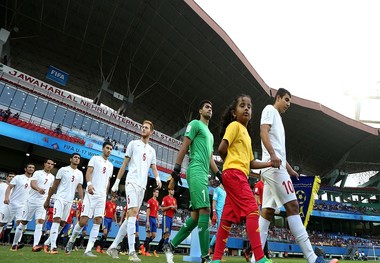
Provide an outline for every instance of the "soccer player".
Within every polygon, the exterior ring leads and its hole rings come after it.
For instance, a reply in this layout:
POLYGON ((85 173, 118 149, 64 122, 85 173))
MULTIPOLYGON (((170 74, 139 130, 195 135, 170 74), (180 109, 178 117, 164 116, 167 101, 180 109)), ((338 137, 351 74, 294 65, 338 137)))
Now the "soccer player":
POLYGON ((299 214, 299 207, 292 182, 289 176, 299 177, 298 173, 290 166, 286 159, 285 136, 285 132, 281 116, 290 107, 291 101, 291 95, 288 90, 281 88, 276 93, 273 105, 267 105, 263 110, 261 117, 261 124, 260 131, 262 146, 262 161, 272 161, 273 168, 263 169, 261 173, 264 180, 264 185, 262 211, 259 222, 260 226, 260 233, 262 244, 265 244, 267 238, 270 222, 274 215, 275 209, 284 205, 287 215, 288 224, 291 232, 295 238, 303 253, 308 263, 325 263, 323 257, 318 257, 314 252, 308 235, 299 214))
POLYGON ((109 186, 109 180, 113 172, 113 165, 108 159, 113 148, 111 142, 104 142, 102 146, 102 155, 98 156, 92 156, 88 164, 86 175, 87 186, 86 193, 83 200, 82 213, 79 221, 75 226, 65 250, 65 254, 70 254, 72 250, 75 240, 84 227, 88 222, 89 218, 94 218, 93 224, 85 252, 84 251, 84 256, 92 257, 96 257, 91 250, 93 247, 98 235, 101 221, 104 215, 106 199, 109 186))
POLYGON ((99 241, 99 245, 97 247, 97 252, 103 254, 106 252, 103 250, 105 242, 106 242, 108 234, 111 230, 112 222, 117 222, 116 208, 117 206, 116 201, 118 197, 117 195, 113 195, 110 200, 106 202, 105 211, 105 215, 104 217, 102 227, 103 225, 103 233, 99 241))
MULTIPOLYGON (((48 238, 49 238, 50 234, 51 227, 53 222, 54 204, 55 203, 51 202, 47 211, 46 218, 45 231, 44 238, 45 242, 44 240, 45 243, 48 238)), ((45 253, 49 253, 49 251, 47 249, 48 247, 44 245, 44 251, 45 253)))
MULTIPOLYGON (((45 209, 49 208, 51 196, 56 192, 55 197, 54 205, 53 222, 50 231, 49 239, 45 241, 44 246, 48 246, 50 243, 50 254, 58 254, 57 243, 58 234, 63 230, 71 211, 76 190, 78 190, 79 198, 83 198, 83 190, 82 186, 83 182, 83 173, 77 168, 80 163, 81 157, 78 153, 73 153, 70 157, 70 165, 60 168, 57 173, 55 180, 46 198, 44 205, 45 209)), ((48 247, 44 247, 45 253, 48 247)))
MULTIPOLYGON (((14 176, 16 176, 16 173, 12 172, 9 172, 7 175, 6 180, 4 183, 1 179, 0 182, 0 223, 4 218, 4 209, 8 206, 4 204, 5 193, 7 188, 14 176)), ((0 229, 0 239, 3 239, 4 241, 3 234, 3 226, 1 226, 0 229)), ((4 232, 4 236, 6 235, 4 232)))
POLYGON ((153 147, 149 146, 149 139, 152 134, 154 129, 152 121, 145 120, 142 124, 141 131, 141 138, 138 140, 133 140, 128 144, 123 163, 118 173, 117 178, 112 188, 113 193, 117 191, 120 181, 124 174, 127 166, 129 165, 129 170, 126 178, 125 189, 128 208, 127 215, 128 219, 123 222, 115 239, 107 251, 107 254, 114 258, 118 258, 116 247, 122 240, 125 235, 128 234, 129 254, 129 260, 133 262, 140 262, 135 249, 136 217, 143 201, 147 183, 147 179, 149 175, 149 168, 152 169, 158 188, 161 188, 161 182, 156 164, 156 153, 153 147))
POLYGON ((172 174, 172 178, 169 187, 173 189, 180 180, 181 165, 186 154, 190 151, 189 156, 189 163, 187 171, 187 179, 190 195, 190 205, 192 209, 191 216, 181 228, 172 241, 164 246, 164 251, 168 263, 173 263, 173 251, 184 239, 188 237, 194 228, 198 226, 201 255, 203 261, 209 261, 208 253, 210 240, 209 226, 210 208, 210 203, 208 191, 208 176, 210 168, 218 176, 220 173, 213 159, 213 150, 214 138, 208 127, 209 122, 212 116, 212 105, 211 101, 203 100, 198 107, 198 111, 200 118, 199 120, 192 120, 188 125, 184 137, 182 146, 178 153, 172 174))
POLYGON ((75 215, 76 215, 76 205, 73 203, 71 208, 70 211, 69 215, 63 228, 59 234, 56 244, 58 245, 61 235, 63 234, 62 240, 62 244, 63 250, 66 245, 68 241, 68 235, 73 223, 75 215))
MULTIPOLYGON (((21 228, 20 223, 23 215, 24 207, 26 203, 30 189, 30 178, 35 170, 35 165, 31 163, 27 163, 24 169, 25 173, 20 175, 15 176, 11 181, 6 190, 4 200, 4 204, 9 205, 4 207, 4 212, 2 222, 0 222, 0 227, 2 227, 9 222, 16 218, 16 225, 21 228)), ((17 244, 11 247, 11 251, 16 251, 20 248, 17 244)), ((17 243, 21 236, 19 236, 19 239, 16 239, 17 243)), ((23 229, 26 226, 22 225, 23 229)))
POLYGON ((167 246, 169 242, 169 238, 171 233, 173 222, 173 217, 174 217, 178 207, 177 206, 177 201, 175 197, 174 196, 174 189, 168 189, 168 195, 163 198, 161 205, 161 209, 163 213, 162 220, 161 229, 162 227, 162 237, 158 245, 157 249, 160 250, 162 246, 167 246))
MULTIPOLYGON (((76 239, 75 244, 75 248, 77 252, 78 248, 83 247, 83 241, 85 236, 86 238, 87 234, 87 223, 82 229, 81 233, 80 234, 79 238, 76 239)), ((77 222, 81 221, 80 220, 81 215, 82 207, 83 204, 82 199, 79 199, 77 203, 76 214, 77 222)))
POLYGON ((253 252, 258 263, 268 262, 261 247, 260 238, 258 231, 258 225, 259 211, 249 184, 247 178, 250 173, 250 168, 262 168, 271 166, 271 162, 258 162, 254 160, 251 142, 250 132, 252 109, 251 99, 249 95, 242 94, 233 100, 222 116, 222 125, 221 134, 222 140, 219 145, 218 150, 221 157, 224 160, 222 180, 226 192, 227 193, 220 224, 217 233, 215 249, 212 262, 220 262, 222 258, 224 249, 229 235, 232 223, 238 224, 241 220, 245 218, 247 235, 252 245, 253 252))
MULTIPOLYGON (((143 245, 141 245, 140 249, 143 255, 147 256, 151 256, 150 252, 149 254, 150 249, 150 245, 149 245, 156 236, 156 234, 158 226, 158 215, 159 203, 157 199, 159 194, 159 190, 158 189, 154 189, 152 198, 149 199, 147 203, 146 218, 146 239, 143 245)), ((155 257, 159 257, 155 250, 153 253, 155 257)))
MULTIPOLYGON (((128 235, 127 235, 123 237, 120 247, 120 254, 123 255, 127 255, 127 252, 125 252, 129 249, 128 240, 128 235)), ((138 223, 139 217, 139 213, 138 211, 136 218, 136 222, 135 226, 136 231, 135 236, 135 250, 136 252, 139 248, 139 221, 138 223)), ((122 212, 119 223, 118 222, 119 228, 123 223, 124 221, 128 219, 127 217, 128 207, 126 204, 122 212)))
POLYGON ((37 252, 43 248, 39 244, 41 238, 43 225, 45 220, 46 215, 46 211, 44 207, 44 201, 48 193, 48 192, 54 181, 54 175, 51 174, 51 171, 54 167, 54 161, 51 159, 47 159, 44 163, 44 169, 42 170, 35 171, 33 175, 30 180, 31 189, 27 198, 23 211, 22 217, 20 223, 16 228, 12 246, 12 250, 18 246, 18 242, 22 235, 23 231, 26 227, 27 223, 32 220, 34 215, 36 220, 36 225, 34 233, 34 241, 32 251, 37 252))
MULTIPOLYGON (((213 197, 212 206, 213 211, 212 224, 215 225, 217 230, 219 227, 222 214, 225 202, 226 194, 224 187, 220 182, 219 180, 213 179, 211 182, 213 187, 216 187, 213 193, 213 197)), ((212 239, 210 243, 210 251, 212 248, 215 244, 217 235, 215 234, 212 239)))

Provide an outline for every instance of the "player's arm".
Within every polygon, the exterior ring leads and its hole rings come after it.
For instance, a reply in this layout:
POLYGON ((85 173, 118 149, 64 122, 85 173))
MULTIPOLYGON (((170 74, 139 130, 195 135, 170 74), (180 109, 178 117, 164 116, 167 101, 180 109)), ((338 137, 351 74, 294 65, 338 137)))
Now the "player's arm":
POLYGON ((254 195, 256 202, 258 206, 261 206, 260 197, 259 195, 255 193, 254 195))
POLYGON ((211 154, 210 161, 210 167, 211 171, 215 174, 220 171, 219 170, 219 169, 216 164, 212 155, 211 154))
POLYGON ((9 204, 10 202, 10 193, 12 189, 13 189, 15 185, 11 184, 9 184, 5 192, 4 204, 9 204))
POLYGON ((262 124, 260 128, 260 134, 262 142, 265 147, 270 155, 271 158, 271 162, 273 167, 278 168, 281 166, 281 159, 276 156, 274 149, 270 141, 270 137, 269 133, 271 128, 271 125, 267 124, 262 124))
POLYGON ((77 186, 77 190, 79 197, 79 199, 83 200, 83 195, 84 197, 82 184, 78 184, 77 186))
POLYGON ((114 215, 114 220, 113 218, 114 222, 117 222, 117 211, 115 208, 114 215))
POLYGON ((286 164, 286 168, 289 175, 292 176, 296 177, 297 179, 299 178, 299 174, 294 170, 288 162, 286 164))
POLYGON ((30 184, 32 189, 43 195, 44 193, 45 195, 45 189, 43 189, 39 187, 38 188, 37 181, 36 179, 31 179, 31 183, 30 184))
MULTIPOLYGON (((76 211, 76 217, 78 220, 79 223, 79 219, 81 211, 77 208, 76 211)), ((82 198, 82 200, 83 200, 83 199, 82 198)))
POLYGON ((181 166, 181 165, 185 156, 188 152, 190 146, 192 142, 192 140, 188 137, 184 137, 182 146, 181 147, 177 155, 176 161, 176 165, 177 164, 181 166))
POLYGON ((107 186, 106 189, 106 193, 110 192, 109 191, 110 185, 110 178, 108 178, 107 186))
POLYGON ((168 189, 175 189, 176 185, 177 187, 178 181, 182 186, 182 182, 180 174, 181 172, 181 166, 184 158, 187 153, 192 142, 192 140, 188 137, 185 136, 183 140, 183 143, 177 155, 176 161, 174 167, 174 168, 171 174, 171 178, 168 187, 168 189))
POLYGON ((90 166, 88 166, 87 169, 85 177, 86 177, 87 186, 87 190, 89 194, 93 195, 95 190, 92 184, 92 174, 94 170, 94 167, 90 166))
POLYGON ((157 166, 154 164, 152 164, 151 167, 152 170, 155 178, 156 180, 157 188, 160 189, 161 189, 162 185, 158 171, 157 166))
POLYGON ((212 219, 212 223, 214 226, 217 222, 217 218, 216 207, 216 200, 213 200, 212 203, 213 214, 212 219))
POLYGON ((213 200, 212 203, 212 207, 213 211, 217 212, 216 211, 216 202, 217 204, 216 200, 213 200))
POLYGON ((162 212, 165 212, 169 210, 170 209, 172 208, 170 206, 166 206, 164 201, 161 207, 162 212))
POLYGON ((61 179, 55 179, 54 183, 53 183, 52 187, 49 188, 48 194, 46 199, 44 203, 44 208, 47 209, 49 208, 51 196, 55 193, 60 183, 61 179))
POLYGON ((146 231, 150 231, 150 221, 149 223, 150 218, 149 220, 150 214, 150 209, 151 208, 147 207, 146 214, 146 231))
POLYGON ((121 167, 120 168, 118 173, 114 184, 111 189, 112 192, 117 192, 118 190, 119 185, 120 181, 124 174, 126 170, 126 166, 127 167, 130 160, 130 158, 129 156, 125 156, 121 167))
MULTIPOLYGON (((210 166, 211 170, 218 179, 219 179, 220 183, 222 183, 222 173, 220 172, 218 167, 217 166, 213 157, 213 155, 211 155, 210 160, 210 166)), ((215 179, 214 177, 213 179, 215 179)))
POLYGON ((161 209, 164 213, 165 212, 169 210, 170 209, 172 208, 169 206, 165 207, 167 206, 162 206, 161 209))

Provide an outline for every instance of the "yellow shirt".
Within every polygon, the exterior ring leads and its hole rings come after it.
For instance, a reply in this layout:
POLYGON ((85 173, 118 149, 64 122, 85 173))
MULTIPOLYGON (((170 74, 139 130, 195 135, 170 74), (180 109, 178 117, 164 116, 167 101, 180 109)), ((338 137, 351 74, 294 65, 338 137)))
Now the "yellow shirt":
POLYGON ((251 143, 251 139, 245 126, 238 122, 234 121, 227 126, 223 139, 228 141, 228 150, 227 155, 224 161, 223 170, 230 169, 238 169, 245 173, 248 176, 250 169, 250 163, 254 158, 251 143))

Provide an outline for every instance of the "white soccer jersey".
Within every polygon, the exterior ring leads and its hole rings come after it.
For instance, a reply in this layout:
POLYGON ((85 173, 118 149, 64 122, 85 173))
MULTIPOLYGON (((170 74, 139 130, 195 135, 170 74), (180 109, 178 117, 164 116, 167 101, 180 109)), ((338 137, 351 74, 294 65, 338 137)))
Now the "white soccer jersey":
POLYGON ((23 207, 25 204, 29 194, 30 190, 30 178, 25 175, 25 174, 15 176, 11 181, 9 184, 14 185, 10 198, 10 204, 15 207, 23 207))
POLYGON ((147 184, 147 180, 150 167, 153 163, 154 166, 156 163, 156 153, 154 149, 149 144, 145 144, 142 140, 134 140, 129 143, 127 147, 125 156, 130 158, 128 166, 128 172, 126 180, 126 184, 129 183, 135 184, 145 189, 147 184))
POLYGON ((4 203, 5 193, 8 186, 8 184, 3 182, 1 183, 0 184, 0 213, 4 212, 3 211, 3 208, 5 204, 4 203))
MULTIPOLYGON (((282 160, 281 166, 286 167, 286 160, 285 137, 285 132, 280 114, 274 107, 273 105, 267 105, 264 109, 261 116, 261 120, 260 125, 267 124, 271 126, 269 133, 270 139, 271 144, 278 158, 282 160)), ((265 162, 270 161, 270 155, 262 142, 261 141, 262 147, 262 161, 265 162)))
POLYGON ((58 180, 60 180, 60 184, 58 186, 56 195, 56 199, 60 199, 68 202, 72 202, 75 196, 76 189, 79 184, 83 185, 83 174, 79 169, 75 169, 75 171, 71 166, 67 166, 59 169, 57 173, 56 178, 58 180))
POLYGON ((50 188, 55 180, 54 175, 50 174, 52 173, 47 173, 43 170, 37 170, 39 171, 35 171, 33 175, 30 179, 30 183, 32 183, 32 181, 36 181, 36 185, 40 188, 44 189, 45 190, 45 194, 41 194, 37 191, 32 188, 31 188, 28 199, 28 202, 34 204, 40 204, 42 205, 46 199, 47 196, 50 188))
POLYGON ((93 156, 90 160, 88 164, 89 167, 93 167, 93 171, 91 181, 94 188, 95 189, 94 196, 106 196, 107 192, 106 194, 109 179, 112 175, 113 171, 113 167, 112 163, 108 160, 106 160, 101 156, 93 156))

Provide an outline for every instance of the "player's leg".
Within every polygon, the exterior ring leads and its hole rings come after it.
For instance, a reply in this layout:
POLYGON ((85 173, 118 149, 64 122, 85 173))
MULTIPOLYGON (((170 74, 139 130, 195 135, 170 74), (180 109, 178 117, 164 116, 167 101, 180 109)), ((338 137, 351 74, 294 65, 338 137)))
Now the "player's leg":
POLYGON ((277 203, 284 204, 287 214, 287 219, 289 228, 295 239, 297 243, 300 247, 305 257, 309 263, 313 263, 317 261, 317 256, 314 252, 307 232, 304 226, 301 218, 299 214, 299 208, 293 185, 289 175, 284 169, 273 169, 277 184, 272 184, 272 187, 275 187, 274 195, 277 203))
MULTIPOLYGON (((94 217, 93 224, 92 228, 90 232, 89 238, 84 255, 90 256, 94 256, 91 251, 98 236, 100 227, 100 224, 103 218, 105 207, 106 200, 105 196, 100 198, 91 198, 91 208, 90 208, 92 211, 91 215, 94 217)), ((90 213, 88 216, 90 217, 90 213)))
POLYGON ((19 222, 19 224, 17 225, 13 241, 11 250, 14 251, 18 249, 18 244, 22 237, 24 231, 29 220, 32 220, 34 215, 35 211, 29 202, 26 202, 25 206, 23 207, 15 207, 14 205, 10 204, 9 206, 10 216, 13 217, 13 214, 16 218, 16 223, 19 222))

